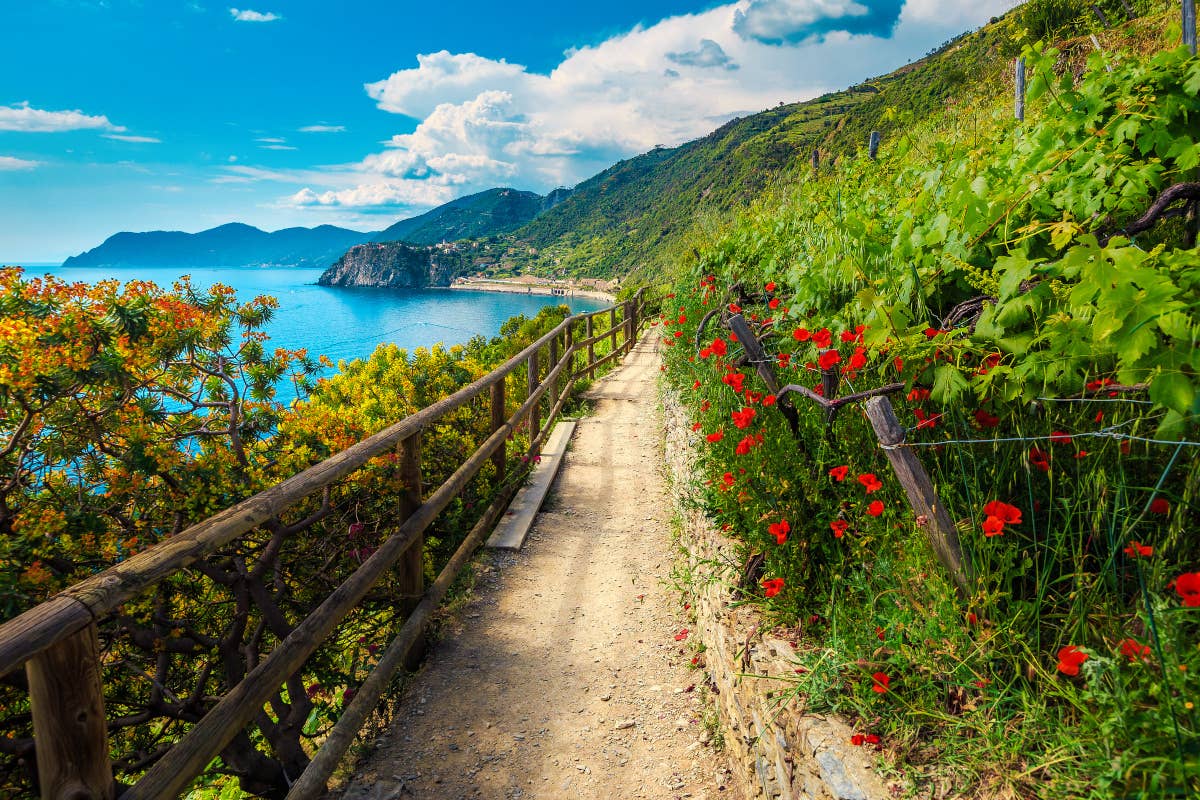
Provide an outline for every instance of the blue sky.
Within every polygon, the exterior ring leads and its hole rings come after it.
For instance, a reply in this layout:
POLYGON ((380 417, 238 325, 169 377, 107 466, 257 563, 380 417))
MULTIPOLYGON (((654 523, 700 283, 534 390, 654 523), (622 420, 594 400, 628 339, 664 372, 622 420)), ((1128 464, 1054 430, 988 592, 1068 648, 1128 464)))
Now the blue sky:
POLYGON ((1014 5, 1015 0, 740 0, 728 3, 649 0, 562 4, 453 0, 436 3, 274 0, 237 0, 236 7, 203 0, 43 0, 0 4, 6 66, 0 73, 0 261, 50 263, 94 246, 117 230, 199 230, 236 219, 268 229, 327 223, 374 230, 463 194, 503 184, 541 192, 584 179, 622 157, 701 136, 730 118, 818 95, 890 70, 1014 5))

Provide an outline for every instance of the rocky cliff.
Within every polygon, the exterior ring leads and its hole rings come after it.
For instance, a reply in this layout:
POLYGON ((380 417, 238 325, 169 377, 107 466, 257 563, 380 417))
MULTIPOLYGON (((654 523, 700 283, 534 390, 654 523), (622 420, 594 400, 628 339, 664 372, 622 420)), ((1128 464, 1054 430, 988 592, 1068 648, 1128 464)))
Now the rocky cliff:
POLYGON ((318 284, 323 286, 413 288, 448 286, 454 278, 467 271, 471 263, 468 255, 454 246, 416 246, 398 242, 360 244, 351 248, 319 277, 318 284))

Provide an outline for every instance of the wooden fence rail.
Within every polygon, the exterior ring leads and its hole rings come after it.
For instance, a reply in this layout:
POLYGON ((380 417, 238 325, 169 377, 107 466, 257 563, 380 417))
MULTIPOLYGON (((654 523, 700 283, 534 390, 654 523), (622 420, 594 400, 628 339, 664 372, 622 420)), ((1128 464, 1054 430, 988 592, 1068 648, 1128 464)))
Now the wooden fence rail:
POLYGON ((397 529, 369 557, 179 740, 121 798, 126 799, 178 797, 245 728, 392 567, 400 565, 401 611, 412 612, 359 693, 346 709, 309 769, 294 784, 288 798, 316 797, 399 666, 408 661, 433 610, 516 490, 513 481, 497 496, 427 592, 422 587, 424 531, 490 460, 500 485, 511 456, 505 444, 527 420, 530 456, 538 454, 578 379, 594 377, 598 368, 631 350, 642 326, 647 298, 641 290, 630 300, 598 311, 571 316, 501 366, 471 384, 325 460, 71 587, 0 626, 0 677, 24 665, 28 679, 39 781, 42 798, 113 798, 116 792, 107 744, 97 626, 125 602, 270 521, 307 498, 332 486, 376 458, 396 451, 401 487, 397 491, 397 529), (490 436, 432 493, 421 499, 421 433, 451 412, 482 396, 490 401, 490 436), (525 366, 528 393, 521 406, 508 416, 505 380, 525 366), (608 338, 612 352, 597 360, 594 346, 608 338), (595 320, 607 312, 608 329, 595 333, 595 320), (586 336, 576 339, 573 330, 583 323, 586 336), (542 352, 548 354, 545 376, 541 374, 542 352), (583 365, 576 370, 577 355, 584 355, 583 365))

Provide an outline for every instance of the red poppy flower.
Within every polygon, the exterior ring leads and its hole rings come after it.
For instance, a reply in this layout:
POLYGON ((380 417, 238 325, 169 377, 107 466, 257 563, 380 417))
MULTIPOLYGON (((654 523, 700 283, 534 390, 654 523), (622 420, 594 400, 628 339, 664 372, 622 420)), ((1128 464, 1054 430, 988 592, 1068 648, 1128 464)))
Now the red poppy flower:
POLYGON ((973 612, 968 612, 966 616, 966 620, 969 625, 974 626, 978 624, 978 616, 973 612))
POLYGON ((764 590, 764 597, 771 598, 779 594, 784 586, 784 579, 780 578, 775 578, 771 579, 766 579, 762 580, 761 584, 764 590))
POLYGON ((723 439, 724 435, 723 428, 713 433, 708 434, 706 437, 707 441, 711 443, 715 443, 719 442, 723 439))
POLYGON ((681 641, 686 639, 689 634, 689 629, 683 629, 677 634, 673 637, 677 641, 681 641))
POLYGON ((882 672, 877 672, 872 675, 873 684, 871 689, 877 693, 882 694, 888 692, 890 684, 890 677, 886 674, 882 672))
POLYGON ((848 529, 849 523, 845 520, 841 519, 837 519, 830 522, 830 527, 834 534, 835 538, 842 538, 848 529))
POLYGON ((737 455, 747 455, 756 443, 754 437, 750 436, 745 436, 736 446, 735 451, 737 455))
POLYGON ((1163 515, 1170 513, 1170 506, 1167 500, 1161 497, 1157 497, 1150 503, 1149 510, 1151 513, 1163 515))
POLYGON ((719 337, 714 339, 711 348, 712 353, 722 356, 726 355, 727 351, 727 345, 725 341, 719 337))
POLYGON ((742 408, 741 411, 735 411, 731 413, 732 420, 738 429, 745 429, 752 423, 756 413, 754 408, 748 406, 742 408))
POLYGON ((830 369, 841 362, 841 354, 836 350, 831 349, 823 351, 818 359, 818 365, 822 370, 826 370, 830 369))
POLYGON ((884 509, 884 505, 882 501, 876 500, 869 505, 867 509, 867 514, 873 517, 877 517, 881 515, 884 509))
POLYGON ((827 328, 823 328, 812 335, 812 341, 819 350, 824 350, 829 348, 832 342, 832 332, 827 328))
POLYGON ((925 411, 917 407, 913 412, 918 421, 917 428, 931 428, 935 427, 942 414, 927 415, 925 411))
POLYGON ((863 746, 866 737, 862 734, 853 734, 850 738, 850 743, 854 746, 863 746))
POLYGON ((1086 661, 1089 657, 1085 652, 1080 651, 1078 647, 1074 645, 1068 645, 1058 651, 1058 661, 1057 670, 1068 676, 1078 676, 1080 669, 1080 665, 1086 661))
POLYGON ((1031 466, 1044 472, 1048 472, 1050 468, 1049 461, 1049 456, 1046 452, 1034 447, 1029 452, 1029 458, 1031 466))
POLYGON ((858 476, 857 481, 863 485, 866 494, 870 494, 883 488, 882 483, 878 480, 876 475, 872 473, 865 473, 858 476))
POLYGON ((702 359, 706 359, 712 356, 713 352, 709 346, 700 350, 699 354, 702 359))
POLYGON ((1057 444, 1069 443, 1073 437, 1066 432, 1056 430, 1051 433, 1050 438, 1051 442, 1057 444))
POLYGON ((695 431, 699 431, 702 427, 702 423, 698 422, 697 422, 692 425, 692 430, 695 431))
POLYGON ((722 477, 722 482, 726 488, 732 487, 735 481, 734 477, 731 472, 726 472, 722 477))
POLYGON ((837 481, 840 482, 844 480, 848 472, 848 466, 844 465, 831 468, 828 473, 832 477, 837 481))
POLYGON ((879 736, 874 734, 869 734, 864 737, 867 744, 879 744, 881 740, 879 736))
POLYGON ((1020 509, 1012 505, 996 500, 987 503, 983 508, 984 515, 999 517, 1005 524, 1020 524, 1022 521, 1022 513, 1020 509))
POLYGON ((796 341, 803 342, 808 341, 812 335, 808 329, 801 327, 797 327, 793 332, 793 337, 796 341))
POLYGON ((924 334, 927 338, 931 339, 935 337, 940 333, 943 333, 940 330, 932 327, 925 328, 924 334))
POLYGON ((787 520, 782 520, 777 523, 773 523, 768 526, 768 531, 775 539, 777 544, 782 544, 786 542, 788 534, 790 531, 790 526, 787 520))
POLYGON ((1183 605, 1187 607, 1200 607, 1200 573, 1184 573, 1180 575, 1175 579, 1174 584, 1175 591, 1180 595, 1183 605))
POLYGON ((1131 558, 1148 557, 1153 555, 1153 547, 1142 544, 1136 541, 1131 541, 1129 545, 1124 548, 1124 553, 1131 558))
POLYGON ((875 630, 876 635, 877 639, 881 641, 885 640, 885 629, 881 627, 877 626, 875 630))
POLYGON ((977 425, 982 428, 993 428, 998 426, 1000 422, 1000 418, 982 409, 979 409, 974 412, 974 417, 977 425))
POLYGON ((776 357, 778 363, 781 368, 789 366, 791 358, 791 353, 778 353, 776 357))
POLYGON ((991 537, 1003 534, 1004 523, 1001 519, 995 516, 988 516, 982 524, 982 529, 986 537, 991 537))
POLYGON ((701 385, 701 381, 699 380, 695 380, 692 388, 695 389, 699 389, 701 385))
POLYGON ((776 288, 776 284, 773 280, 765 285, 765 290, 768 292, 774 292, 776 288))
POLYGON ((766 407, 774 406, 777 400, 776 396, 772 394, 769 394, 762 398, 762 405, 766 407))
POLYGON ((768 307, 773 310, 778 308, 781 302, 779 298, 772 298, 768 303, 768 307))
POLYGON ((841 342, 846 343, 850 343, 856 341, 856 336, 854 332, 850 331, 843 331, 840 335, 841 342))
POLYGON ((354 522, 348 528, 348 536, 353 537, 361 533, 365 527, 364 523, 358 522, 354 522))
POLYGON ((983 689, 990 685, 991 681, 990 679, 981 679, 973 681, 973 685, 978 688, 983 689))
POLYGON ((1103 421, 1104 415, 1103 411, 1098 411, 1094 418, 1095 423, 1100 423, 1103 421))
POLYGON ((1076 460, 1085 458, 1089 455, 1089 451, 1084 450, 1080 450, 1075 453, 1074 459, 1078 459, 1076 460))
POLYGON ((731 313, 737 314, 741 312, 741 308, 738 304, 734 303, 729 303, 728 307, 731 313))
POLYGON ((920 402, 929 399, 931 394, 929 389, 921 388, 914 388, 906 396, 910 402, 920 402))
POLYGON ((1119 643, 1119 650, 1122 655, 1126 656, 1131 663, 1138 661, 1140 659, 1148 659, 1152 649, 1147 645, 1142 644, 1136 640, 1131 638, 1126 638, 1119 643))
POLYGON ((858 347, 849 359, 848 366, 850 370, 858 370, 865 366, 867 362, 864 349, 862 347, 858 347))
POLYGON ((710 401, 706 400, 702 402, 700 408, 701 412, 705 412, 709 410, 710 406, 710 401))

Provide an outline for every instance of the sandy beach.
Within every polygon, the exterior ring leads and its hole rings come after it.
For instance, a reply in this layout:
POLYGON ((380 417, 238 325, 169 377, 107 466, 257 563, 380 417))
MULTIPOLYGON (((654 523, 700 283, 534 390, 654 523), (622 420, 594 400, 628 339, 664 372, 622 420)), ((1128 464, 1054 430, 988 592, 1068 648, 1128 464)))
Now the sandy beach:
POLYGON ((615 297, 610 293, 593 289, 583 288, 560 282, 543 282, 488 280, 475 279, 454 282, 449 288, 465 290, 537 295, 555 295, 565 297, 578 297, 615 302, 615 297))

